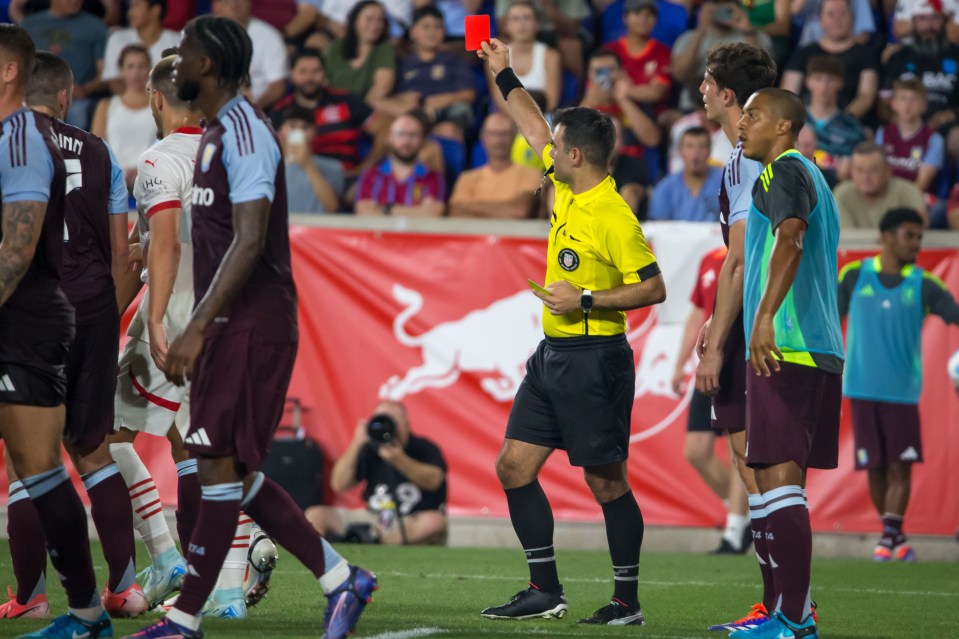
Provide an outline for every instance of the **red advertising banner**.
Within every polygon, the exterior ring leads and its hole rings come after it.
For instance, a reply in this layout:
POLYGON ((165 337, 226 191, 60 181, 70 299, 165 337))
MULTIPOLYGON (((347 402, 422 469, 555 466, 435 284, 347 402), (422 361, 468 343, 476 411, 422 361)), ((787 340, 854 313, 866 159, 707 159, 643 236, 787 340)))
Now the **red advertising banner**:
MULTIPOLYGON (((507 507, 494 470, 513 396, 525 373, 525 361, 541 338, 541 305, 528 289, 527 278, 540 282, 545 271, 545 240, 481 235, 447 235, 304 227, 291 229, 294 272, 299 293, 300 346, 289 395, 301 399, 306 431, 321 443, 330 464, 349 442, 359 421, 369 416, 381 398, 399 399, 407 406, 414 431, 437 442, 449 464, 449 508, 452 515, 507 517, 507 507)), ((648 233, 666 278, 669 300, 660 307, 629 313, 629 335, 637 370, 629 475, 648 524, 714 527, 724 518, 724 508, 682 456, 688 398, 674 396, 669 384, 700 256, 719 244, 718 230, 692 225, 650 225, 648 233)), ((925 390, 921 407, 926 460, 914 471, 913 496, 908 515, 910 532, 951 535, 959 528, 959 501, 947 492, 959 484, 959 400, 946 374, 946 361, 959 346, 959 332, 932 317, 924 329, 925 390)), ((832 531, 876 531, 878 521, 869 500, 865 476, 854 472, 852 434, 846 409, 842 426, 840 469, 811 472, 807 483, 814 529, 832 531)), ((563 451, 556 451, 540 477, 558 519, 601 520, 601 512, 583 482, 581 470, 570 468, 563 451)), ((141 435, 136 445, 153 471, 165 502, 175 501, 176 474, 165 442, 141 435)), ((959 250, 926 250, 919 261, 959 292, 959 250)), ((356 494, 333 496, 334 503, 357 505, 356 494)), ((873 253, 842 251, 841 264, 873 253)))

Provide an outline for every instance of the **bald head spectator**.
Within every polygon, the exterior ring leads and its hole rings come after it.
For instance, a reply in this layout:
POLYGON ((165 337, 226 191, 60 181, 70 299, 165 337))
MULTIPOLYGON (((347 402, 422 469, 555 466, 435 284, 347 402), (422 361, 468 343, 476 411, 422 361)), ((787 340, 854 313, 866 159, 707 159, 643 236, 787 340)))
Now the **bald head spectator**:
POLYGON ((465 171, 459 177, 454 187, 450 201, 449 215, 459 217, 506 218, 529 218, 534 210, 534 193, 540 183, 542 174, 534 168, 514 164, 511 159, 511 149, 516 133, 516 128, 511 118, 499 111, 489 115, 483 123, 480 138, 487 156, 487 164, 481 168, 465 171))
POLYGON ((74 77, 73 104, 66 118, 67 123, 88 130, 94 104, 91 96, 103 88, 100 78, 103 68, 103 59, 107 38, 107 30, 102 20, 95 16, 82 10, 82 3, 78 0, 51 0, 49 9, 26 17, 21 25, 32 38, 38 50, 47 50, 65 60, 70 67, 74 77))
POLYGON ((789 90, 807 99, 808 95, 803 82, 809 62, 814 56, 831 55, 839 58, 843 71, 843 83, 838 95, 838 104, 841 109, 861 119, 873 109, 879 88, 879 58, 874 48, 857 40, 853 31, 853 15, 849 0, 823 0, 820 4, 821 36, 815 41, 796 50, 790 57, 785 66, 780 87, 789 90))
POLYGON ((163 28, 162 24, 167 10, 167 0, 131 0, 127 12, 128 28, 119 28, 112 31, 107 41, 103 62, 102 81, 110 85, 111 93, 120 93, 123 89, 119 62, 121 53, 129 44, 138 44, 147 48, 151 61, 158 61, 165 57, 161 54, 165 49, 178 46, 180 38, 179 33, 163 28))
POLYGON ((367 170, 361 175, 357 189, 355 211, 357 215, 377 216, 388 215, 415 217, 440 217, 444 214, 446 190, 444 177, 421 162, 418 157, 424 146, 429 127, 429 119, 421 112, 410 112, 395 119, 390 128, 388 136, 389 156, 379 164, 367 170))
POLYGON ((286 81, 288 74, 288 59, 286 47, 281 33, 269 24, 252 16, 252 7, 251 0, 212 0, 212 15, 233 19, 245 27, 253 45, 253 53, 250 68, 250 92, 252 100, 256 105, 265 110, 269 108, 284 95, 286 81))
POLYGON ((875 229, 887 210, 897 208, 912 208, 919 212, 928 226, 928 213, 922 194, 915 183, 892 176, 884 149, 874 142, 862 142, 854 149, 851 162, 851 180, 840 183, 833 191, 840 211, 840 225, 844 228, 862 228, 875 229))

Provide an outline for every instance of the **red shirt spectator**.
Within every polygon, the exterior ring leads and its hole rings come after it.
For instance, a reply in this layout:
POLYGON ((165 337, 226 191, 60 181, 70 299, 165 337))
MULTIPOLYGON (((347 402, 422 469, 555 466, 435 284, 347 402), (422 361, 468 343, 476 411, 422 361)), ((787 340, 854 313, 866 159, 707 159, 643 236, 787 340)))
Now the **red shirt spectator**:
POLYGON ((167 9, 165 17, 163 21, 163 28, 179 32, 183 29, 187 22, 197 16, 196 7, 196 0, 177 0, 176 2, 167 2, 167 9))
POLYGON ((436 172, 429 169, 422 163, 417 163, 409 177, 402 181, 397 181, 392 170, 391 161, 387 159, 377 166, 367 170, 361 176, 356 195, 356 201, 370 200, 383 207, 398 205, 417 206, 427 199, 444 202, 446 196, 444 178, 436 172))
POLYGON ((727 253, 726 247, 721 247, 706 254, 701 261, 697 281, 690 299, 691 303, 705 312, 704 320, 708 320, 711 316, 714 308, 718 284, 718 277, 727 253))

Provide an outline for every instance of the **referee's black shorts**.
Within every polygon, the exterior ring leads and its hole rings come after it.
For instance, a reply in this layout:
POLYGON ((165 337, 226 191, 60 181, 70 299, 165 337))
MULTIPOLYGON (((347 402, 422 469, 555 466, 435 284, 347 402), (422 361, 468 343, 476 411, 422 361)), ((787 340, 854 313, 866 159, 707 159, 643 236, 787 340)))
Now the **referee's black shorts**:
POLYGON ((621 462, 627 459, 631 416, 635 387, 635 373, 633 352, 623 334, 614 336, 589 336, 569 338, 545 338, 527 362, 527 374, 516 395, 507 425, 505 438, 567 451, 571 466, 588 467, 621 462))

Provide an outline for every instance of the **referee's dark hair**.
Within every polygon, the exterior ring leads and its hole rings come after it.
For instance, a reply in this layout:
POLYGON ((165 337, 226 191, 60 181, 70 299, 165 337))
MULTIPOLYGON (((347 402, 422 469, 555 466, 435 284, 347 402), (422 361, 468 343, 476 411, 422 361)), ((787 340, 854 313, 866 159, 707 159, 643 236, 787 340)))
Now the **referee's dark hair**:
POLYGON ((579 149, 583 154, 585 160, 588 164, 607 170, 615 143, 616 135, 615 127, 609 116, 594 109, 583 107, 573 107, 555 112, 553 126, 563 125, 564 129, 563 136, 566 146, 579 149))
POLYGON ((25 102, 29 107, 44 106, 56 112, 60 109, 58 93, 63 90, 69 91, 73 83, 73 74, 68 64, 60 57, 48 51, 37 51, 35 56, 33 68, 27 86, 25 102))
POLYGON ((706 71, 714 80, 718 89, 723 90, 728 89, 733 92, 740 107, 744 106, 750 95, 763 88, 776 85, 777 69, 776 64, 765 49, 741 42, 726 44, 719 44, 709 50, 706 61, 706 71))
POLYGON ((907 207, 899 207, 890 209, 884 214, 880 222, 879 229, 881 233, 894 232, 904 224, 909 223, 917 224, 921 227, 925 225, 925 222, 919 213, 914 209, 907 207))
POLYGON ((18 65, 17 87, 22 88, 26 86, 33 67, 36 50, 34 42, 28 33, 20 25, 6 24, 0 24, 0 52, 9 60, 15 61, 18 65))
POLYGON ((249 71, 252 55, 252 42, 245 28, 233 19, 207 15, 195 18, 188 23, 184 29, 185 36, 195 38, 199 43, 216 68, 220 86, 238 87, 250 83, 249 71))
POLYGON ((769 108, 773 117, 779 120, 788 120, 791 124, 791 129, 793 137, 798 136, 800 131, 806 123, 807 117, 806 110, 800 98, 794 92, 774 87, 768 87, 756 91, 754 95, 761 95, 766 97, 769 108))

